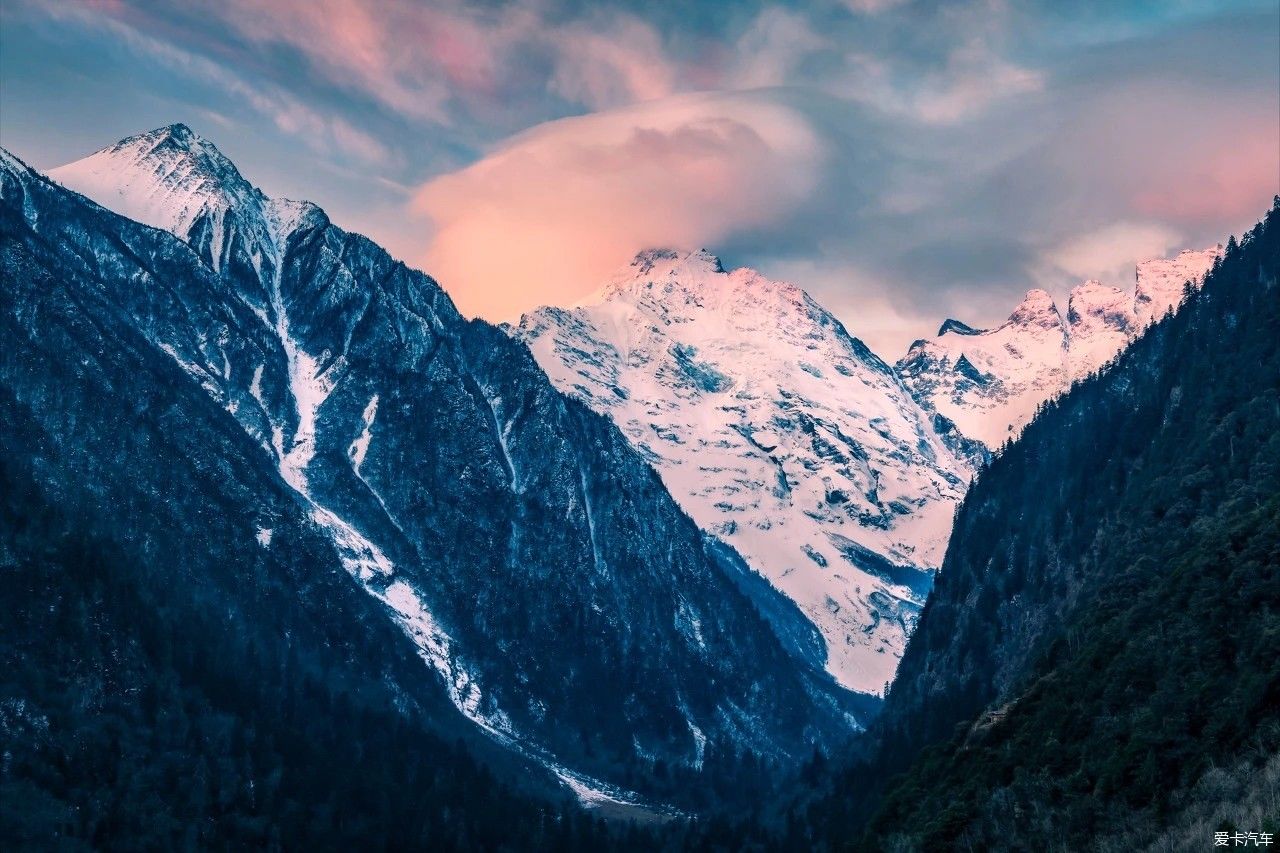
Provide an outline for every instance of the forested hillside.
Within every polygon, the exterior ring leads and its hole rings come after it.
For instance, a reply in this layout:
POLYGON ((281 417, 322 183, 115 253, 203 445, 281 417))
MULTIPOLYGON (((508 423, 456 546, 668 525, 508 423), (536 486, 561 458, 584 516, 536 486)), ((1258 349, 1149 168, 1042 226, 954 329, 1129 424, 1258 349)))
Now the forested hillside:
POLYGON ((1280 742, 1280 233, 1279 198, 1263 222, 1228 251, 1180 313, 1160 324, 1111 366, 1047 407, 1023 435, 986 469, 963 505, 941 576, 903 661, 868 751, 841 775, 831 794, 793 815, 792 842, 886 849, 1088 849, 1168 838, 1208 847, 1215 829, 1276 830, 1276 755, 1280 742))

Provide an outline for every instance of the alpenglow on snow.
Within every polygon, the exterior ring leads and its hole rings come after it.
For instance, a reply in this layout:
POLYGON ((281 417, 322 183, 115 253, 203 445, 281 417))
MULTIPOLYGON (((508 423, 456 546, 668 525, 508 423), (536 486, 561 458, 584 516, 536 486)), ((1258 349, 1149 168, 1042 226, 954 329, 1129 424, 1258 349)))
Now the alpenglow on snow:
POLYGON ((1200 251, 1186 250, 1171 259, 1151 259, 1137 264, 1133 291, 1128 292, 1091 279, 1071 290, 1065 319, 1047 291, 1033 288, 1004 324, 991 330, 976 330, 956 320, 947 320, 933 339, 916 341, 896 366, 912 394, 928 412, 940 414, 955 425, 957 436, 969 442, 968 453, 976 459, 1017 437, 1041 404, 1067 391, 1071 384, 1100 369, 1152 324, 1178 308, 1186 286, 1198 287, 1223 251, 1221 245, 1200 251))
POLYGON ((732 545, 753 568, 794 601, 825 639, 825 667, 847 688, 877 694, 892 676, 944 552, 955 508, 971 475, 966 463, 957 460, 894 372, 801 289, 742 268, 728 272, 707 252, 643 251, 596 294, 571 309, 545 307, 525 316, 516 330, 557 386, 610 417, 653 464, 676 499, 704 530, 732 545))

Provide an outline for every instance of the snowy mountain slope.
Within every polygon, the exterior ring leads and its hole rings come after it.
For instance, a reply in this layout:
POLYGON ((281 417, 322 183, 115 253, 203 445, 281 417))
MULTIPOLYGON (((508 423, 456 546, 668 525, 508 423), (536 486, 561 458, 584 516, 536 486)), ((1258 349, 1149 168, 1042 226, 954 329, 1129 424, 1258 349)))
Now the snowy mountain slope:
POLYGON ((1153 259, 1142 262, 1136 267, 1135 312, 1144 327, 1157 320, 1176 308, 1183 296, 1186 283, 1190 282, 1195 286, 1202 284, 1204 277, 1223 253, 1223 246, 1219 244, 1204 250, 1183 250, 1176 257, 1169 259, 1153 259))
POLYGON ((1198 286, 1221 252, 1221 246, 1201 251, 1184 251, 1175 258, 1145 261, 1137 266, 1133 292, 1126 292, 1091 279, 1071 291, 1065 320, 1046 291, 1032 290, 1004 324, 992 330, 975 330, 955 320, 946 320, 933 340, 918 340, 895 366, 911 393, 927 411, 940 414, 955 424, 958 435, 981 443, 982 447, 972 456, 977 462, 985 451, 993 451, 1019 434, 1041 403, 1064 392, 1074 382, 1100 369, 1156 320, 1177 307, 1186 281, 1198 286))
MULTIPOLYGON (((218 149, 182 125, 175 125, 163 133, 146 133, 133 136, 82 159, 50 171, 50 177, 130 219, 176 234, 194 235, 202 218, 210 219, 210 233, 223 236, 232 225, 228 218, 241 218, 240 226, 251 228, 262 223, 253 216, 243 216, 243 212, 262 208, 267 199, 241 176, 236 168, 218 149)), ((216 249, 211 255, 215 262, 224 254, 216 249)))
POLYGON ((1043 290, 1031 290, 1005 323, 993 331, 958 329, 954 320, 944 324, 937 339, 916 342, 897 368, 904 382, 925 409, 942 415, 954 423, 958 433, 991 448, 1001 445, 1011 430, 1011 424, 1023 424, 1031 417, 1039 403, 1065 386, 1067 373, 1066 350, 1066 325, 1051 297, 1043 290))
POLYGON ((826 644, 826 667, 844 686, 877 694, 890 679, 943 554, 953 514, 970 472, 946 447, 893 371, 800 289, 745 268, 727 272, 708 252, 645 251, 593 296, 572 309, 542 308, 525 316, 513 333, 524 341, 558 387, 608 416, 654 465, 675 498, 704 530, 732 545, 753 568, 794 601, 820 631, 826 644))
MULTIPOLYGON (((616 791, 619 777, 658 796, 671 781, 650 774, 657 762, 689 772, 735 773, 731 756, 747 751, 780 759, 808 757, 814 745, 841 739, 856 722, 849 697, 821 673, 796 664, 758 614, 759 607, 668 495, 649 467, 606 420, 557 393, 523 347, 486 324, 465 322, 435 281, 394 261, 370 241, 333 226, 314 204, 267 199, 210 145, 181 125, 138 135, 53 173, 60 182, 172 228, 179 240, 121 219, 47 183, 18 164, 6 163, 6 202, 13 198, 51 267, 87 265, 139 332, 232 416, 337 549, 348 572, 413 643, 458 710, 496 738, 540 759, 580 787, 595 777, 597 792, 616 791)), ((264 548, 277 547, 268 522, 253 531, 264 548)))
POLYGON ((1117 288, 1109 287, 1096 280, 1089 280, 1073 289, 1069 295, 1066 332, 1067 354, 1067 372, 1069 381, 1074 382, 1094 372, 1110 360, 1133 339, 1139 328, 1134 309, 1133 297, 1117 288))

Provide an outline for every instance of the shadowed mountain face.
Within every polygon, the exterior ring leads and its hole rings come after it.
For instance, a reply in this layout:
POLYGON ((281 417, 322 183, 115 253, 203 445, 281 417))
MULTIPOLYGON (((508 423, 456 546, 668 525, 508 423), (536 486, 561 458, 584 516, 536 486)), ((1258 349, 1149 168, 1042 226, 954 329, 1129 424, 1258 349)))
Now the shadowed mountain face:
POLYGON ((362 844, 393 848, 509 845, 534 839, 556 812, 545 799, 559 787, 552 774, 495 743, 458 713, 382 605, 352 582, 334 542, 239 424, 168 354, 142 334, 134 314, 200 316, 198 305, 217 288, 194 254, 164 235, 108 214, 46 183, 0 153, 0 420, 0 613, 0 725, 6 748, 0 775, 0 835, 12 849, 108 849, 126 839, 139 848, 278 848, 282 839, 313 848, 362 844), (121 299, 122 286, 147 285, 135 299, 121 299), (499 827, 491 819, 499 807, 507 820, 499 827), (524 795, 500 780, 519 780, 524 795))
MULTIPOLYGON (((2 165, 6 244, 23 253, 22 268, 5 266, 9 322, 38 340, 42 316, 21 269, 38 268, 47 289, 82 307, 84 321, 112 331, 166 364, 168 383, 184 382, 213 407, 171 406, 139 416, 157 435, 192 434, 190 419, 227 434, 284 504, 266 502, 253 484, 238 488, 218 523, 236 527, 268 555, 293 548, 293 525, 324 542, 369 604, 423 661, 414 677, 438 686, 456 709, 498 741, 540 760, 585 798, 627 798, 618 783, 662 795, 673 773, 733 773, 728 755, 743 751, 787 761, 844 736, 853 725, 842 690, 789 655, 733 573, 739 572, 679 509, 653 472, 609 422, 556 392, 523 346, 487 324, 463 320, 433 280, 394 261, 370 241, 334 227, 314 204, 267 199, 212 146, 181 125, 134 137, 54 173, 59 181, 170 235, 118 217, 48 182, 7 155, 2 165)), ((129 478, 132 461, 127 444, 112 452, 110 423, 99 428, 90 451, 64 429, 46 388, 57 378, 37 369, 3 379, 51 434, 58 452, 109 454, 111 477, 129 478)), ((184 452, 213 471, 227 464, 223 449, 198 443, 184 452)), ((776 625, 790 613, 800 634, 805 623, 775 595, 767 603, 776 625)), ((145 381, 119 405, 146 407, 145 381)), ((205 528, 200 518, 182 516, 193 537, 205 528)), ((49 485, 72 495, 86 485, 73 481, 49 485)))

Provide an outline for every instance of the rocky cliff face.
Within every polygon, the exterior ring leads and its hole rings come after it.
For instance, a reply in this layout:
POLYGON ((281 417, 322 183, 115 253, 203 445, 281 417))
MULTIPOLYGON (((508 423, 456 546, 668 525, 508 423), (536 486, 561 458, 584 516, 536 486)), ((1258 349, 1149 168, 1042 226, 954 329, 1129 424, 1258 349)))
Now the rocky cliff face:
POLYGON ((891 677, 943 554, 953 514, 970 470, 952 454, 894 372, 801 289, 744 268, 728 272, 707 252, 644 251, 596 294, 572 309, 544 308, 525 316, 513 333, 526 343, 557 386, 612 419, 659 473, 675 498, 703 529, 733 546, 753 569, 793 600, 822 634, 826 656, 816 657, 842 684, 863 692, 880 692, 891 677))
MULTIPOLYGON (((841 736, 854 724, 842 691, 789 656, 742 586, 733 561, 707 544, 644 461, 606 420, 557 393, 523 347, 489 325, 465 322, 433 280, 391 259, 373 243, 335 227, 315 205, 266 198, 211 145, 181 125, 133 137, 52 174, 58 181, 167 234, 114 215, 54 185, 7 156, 3 165, 6 243, 18 244, 94 321, 127 329, 135 345, 163 355, 255 449, 253 456, 334 550, 353 583, 408 640, 456 709, 498 741, 542 761, 585 797, 626 797, 614 784, 623 777, 656 791, 655 762, 696 771, 714 753, 743 750, 784 759, 841 736)), ((244 488, 232 511, 263 550, 291 547, 278 511, 244 488)), ((24 294, 9 299, 15 321, 37 336, 39 319, 24 294)), ((155 430, 183 430, 181 411, 155 414, 155 430)), ((201 464, 224 464, 216 447, 201 464)))

